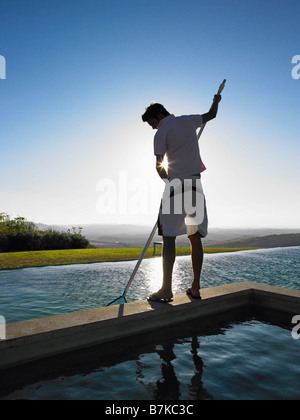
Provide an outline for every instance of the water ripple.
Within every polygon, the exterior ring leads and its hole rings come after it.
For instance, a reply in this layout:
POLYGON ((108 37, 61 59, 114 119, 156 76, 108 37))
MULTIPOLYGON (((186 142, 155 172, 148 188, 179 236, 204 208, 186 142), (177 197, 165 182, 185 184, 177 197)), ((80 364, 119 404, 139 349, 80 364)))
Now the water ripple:
MULTIPOLYGON (((125 262, 101 263, 52 267, 32 268, 7 271, 0 271, 0 314, 6 317, 7 322, 12 322, 57 314, 94 308, 104 306, 113 299, 121 295, 135 266, 136 260, 125 262)), ((231 253, 211 254, 205 255, 201 287, 206 288, 245 280, 296 289, 300 289, 300 247, 292 247, 231 253)), ((128 301, 132 301, 144 299, 152 292, 157 290, 161 286, 162 276, 162 263, 161 258, 144 260, 127 295, 128 301)), ((174 269, 173 283, 174 293, 184 292, 186 288, 190 286, 193 276, 190 257, 177 257, 174 269)))

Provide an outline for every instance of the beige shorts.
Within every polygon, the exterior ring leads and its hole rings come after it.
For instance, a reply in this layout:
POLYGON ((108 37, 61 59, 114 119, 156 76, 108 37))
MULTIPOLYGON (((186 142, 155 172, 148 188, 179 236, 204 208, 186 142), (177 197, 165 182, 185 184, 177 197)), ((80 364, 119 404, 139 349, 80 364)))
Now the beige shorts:
POLYGON ((203 190, 200 177, 197 177, 192 177, 184 181, 174 180, 167 184, 164 193, 160 209, 158 220, 158 234, 162 236, 167 236, 174 237, 186 234, 189 236, 199 232, 202 238, 206 237, 208 232, 208 220, 205 196, 203 190))

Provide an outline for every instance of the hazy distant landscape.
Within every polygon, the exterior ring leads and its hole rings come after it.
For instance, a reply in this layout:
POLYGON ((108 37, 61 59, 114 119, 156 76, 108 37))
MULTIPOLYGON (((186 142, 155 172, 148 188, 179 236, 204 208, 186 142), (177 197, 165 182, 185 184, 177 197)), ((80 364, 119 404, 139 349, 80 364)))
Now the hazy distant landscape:
MULTIPOLYGON (((300 229, 238 229, 210 228, 208 236, 204 240, 204 246, 209 247, 264 247, 268 248, 294 246, 300 246, 300 229)), ((96 248, 111 248, 140 247, 144 246, 152 230, 152 226, 130 225, 109 225, 93 224, 91 225, 82 225, 82 233, 96 248)), ((189 241, 185 236, 177 237, 177 246, 189 246, 189 241)), ((71 227, 69 226, 56 225, 51 227, 60 231, 65 231, 71 227)), ((161 238, 157 234, 153 240, 161 242, 161 238)), ((38 225, 41 229, 46 229, 50 227, 45 225, 38 225)))

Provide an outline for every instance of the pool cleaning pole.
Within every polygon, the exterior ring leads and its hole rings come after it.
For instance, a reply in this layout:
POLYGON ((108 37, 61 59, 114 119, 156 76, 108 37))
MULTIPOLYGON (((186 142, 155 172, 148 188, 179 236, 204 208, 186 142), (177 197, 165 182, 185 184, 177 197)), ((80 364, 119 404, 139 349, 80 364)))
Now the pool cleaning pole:
POLYGON ((155 226, 154 226, 152 231, 145 246, 139 259, 132 274, 124 291, 123 296, 125 299, 125 296, 129 289, 133 281, 137 271, 148 249, 152 241, 158 227, 158 223, 156 222, 155 226))
POLYGON ((158 223, 156 222, 145 246, 134 269, 122 295, 114 300, 105 306, 109 306, 118 300, 122 298, 123 298, 127 304, 126 295, 134 279, 140 265, 152 241, 158 227, 158 223))
MULTIPOLYGON (((219 87, 217 94, 220 95, 224 88, 225 86, 226 80, 225 78, 219 87)), ((198 139, 199 140, 206 125, 206 123, 202 125, 201 129, 200 129, 197 137, 198 139)))

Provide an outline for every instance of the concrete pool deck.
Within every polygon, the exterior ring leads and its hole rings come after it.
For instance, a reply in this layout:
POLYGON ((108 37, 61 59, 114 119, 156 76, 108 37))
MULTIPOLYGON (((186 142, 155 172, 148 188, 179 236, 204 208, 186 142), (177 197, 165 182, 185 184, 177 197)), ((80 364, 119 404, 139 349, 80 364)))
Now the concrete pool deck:
POLYGON ((173 303, 164 304, 144 300, 115 306, 105 307, 14 323, 6 325, 6 340, 0 340, 0 370, 26 364, 33 361, 101 344, 113 343, 119 340, 164 328, 195 319, 206 318, 249 306, 255 306, 287 313, 293 315, 300 314, 300 291, 250 282, 239 282, 201 290, 202 300, 193 300, 184 293, 175 295, 173 303))

